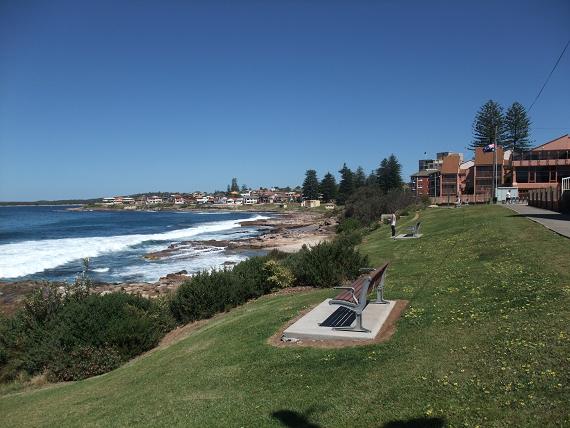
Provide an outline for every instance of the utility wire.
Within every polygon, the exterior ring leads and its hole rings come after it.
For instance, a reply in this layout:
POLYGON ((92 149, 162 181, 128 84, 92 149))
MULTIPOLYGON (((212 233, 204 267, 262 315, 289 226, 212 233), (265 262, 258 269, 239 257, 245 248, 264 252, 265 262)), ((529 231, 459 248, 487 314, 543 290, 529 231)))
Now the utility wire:
POLYGON ((539 98, 544 89, 553 73, 557 67, 559 63, 570 43, 570 39, 569 39, 557 60, 554 66, 551 71, 542 87, 534 100, 530 106, 528 110, 529 113, 536 102, 539 98))

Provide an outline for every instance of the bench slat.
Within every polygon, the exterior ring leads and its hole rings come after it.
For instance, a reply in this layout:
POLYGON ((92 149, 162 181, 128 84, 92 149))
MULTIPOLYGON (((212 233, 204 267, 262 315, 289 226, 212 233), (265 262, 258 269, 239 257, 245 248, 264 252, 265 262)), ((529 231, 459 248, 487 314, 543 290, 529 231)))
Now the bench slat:
MULTIPOLYGON (((358 297, 362 288, 370 276, 371 278, 371 285, 369 291, 376 287, 388 265, 388 262, 382 266, 374 271, 367 274, 361 276, 354 281, 350 286, 354 288, 354 296, 358 297)), ((349 302, 354 302, 353 295, 350 290, 343 290, 332 300, 341 300, 349 302)))

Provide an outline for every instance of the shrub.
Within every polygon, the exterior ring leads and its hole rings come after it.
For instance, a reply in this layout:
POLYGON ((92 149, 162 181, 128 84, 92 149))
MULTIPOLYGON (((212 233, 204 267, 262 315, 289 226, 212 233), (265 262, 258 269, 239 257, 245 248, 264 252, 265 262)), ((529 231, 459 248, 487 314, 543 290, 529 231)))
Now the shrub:
POLYGON ((47 366, 48 380, 53 381, 66 381, 79 380, 106 373, 118 367, 123 362, 120 354, 115 348, 107 346, 102 347, 86 346, 81 346, 74 349, 59 353, 47 366))
POLYGON ((62 380, 79 379, 110 370, 119 364, 154 347, 163 335, 175 325, 174 320, 163 304, 140 297, 119 292, 106 295, 76 293, 72 294, 54 293, 55 287, 51 285, 28 299, 24 307, 11 318, 0 323, 0 332, 5 333, 0 336, 0 377, 4 380, 14 379, 21 372, 33 375, 47 371, 51 379, 62 380), (107 352, 108 358, 99 362, 95 361, 107 352))
POLYGON ((358 219, 354 218, 345 218, 341 220, 336 229, 337 234, 338 233, 343 233, 352 232, 362 228, 362 224, 361 223, 358 219))
POLYGON ((273 288, 283 288, 290 287, 293 283, 295 279, 293 274, 290 269, 285 266, 274 260, 270 260, 264 263, 264 272, 267 278, 267 284, 273 288))
POLYGON ((286 264, 296 276, 295 285, 305 285, 323 288, 335 286, 341 284, 344 280, 354 278, 358 275, 360 268, 367 266, 367 257, 363 256, 355 249, 353 241, 354 237, 349 236, 341 236, 331 242, 324 242, 310 248, 310 249, 305 246, 297 253, 292 255, 286 260, 286 264))
POLYGON ((243 302, 249 294, 239 279, 237 275, 233 275, 230 270, 220 270, 222 271, 205 272, 199 273, 179 287, 170 303, 170 308, 173 315, 179 323, 185 323, 201 319, 210 317, 216 313, 224 310, 243 302), (238 295, 242 297, 238 300, 238 295))

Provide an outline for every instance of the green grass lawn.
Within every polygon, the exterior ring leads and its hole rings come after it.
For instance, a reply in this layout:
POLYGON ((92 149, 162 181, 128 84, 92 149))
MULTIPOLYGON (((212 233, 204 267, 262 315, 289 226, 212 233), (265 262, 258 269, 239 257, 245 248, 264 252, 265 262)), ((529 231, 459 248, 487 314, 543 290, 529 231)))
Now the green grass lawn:
POLYGON ((6 391, 0 399, 0 426, 116 426, 137 424, 151 426, 284 426, 385 426, 562 426, 570 424, 570 242, 500 206, 425 210, 421 215, 424 236, 418 240, 392 241, 385 226, 367 236, 362 246, 375 266, 388 259, 387 298, 411 301, 390 342, 335 350, 296 347, 274 348, 265 341, 298 312, 335 294, 333 290, 320 290, 301 294, 264 297, 214 319, 182 341, 134 361, 106 375, 83 381, 18 393, 6 391))

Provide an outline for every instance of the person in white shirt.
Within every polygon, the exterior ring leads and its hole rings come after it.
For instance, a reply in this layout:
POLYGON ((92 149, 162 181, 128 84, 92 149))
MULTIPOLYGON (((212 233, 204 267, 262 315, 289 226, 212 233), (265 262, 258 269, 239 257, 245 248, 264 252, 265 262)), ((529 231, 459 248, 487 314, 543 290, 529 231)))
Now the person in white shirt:
POLYGON ((511 200, 511 195, 510 190, 507 190, 506 195, 506 203, 509 204, 510 204, 511 200))
POLYGON ((392 233, 392 238, 395 238, 396 230, 396 215, 394 212, 391 217, 391 222, 390 222, 392 233))

